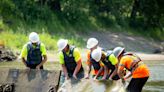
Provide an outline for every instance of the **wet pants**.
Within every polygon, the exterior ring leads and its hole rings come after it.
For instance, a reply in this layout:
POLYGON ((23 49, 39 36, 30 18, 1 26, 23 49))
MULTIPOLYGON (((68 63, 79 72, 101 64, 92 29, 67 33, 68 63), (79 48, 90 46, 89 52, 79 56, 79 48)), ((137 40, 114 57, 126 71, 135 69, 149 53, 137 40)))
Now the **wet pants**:
MULTIPOLYGON (((36 66, 40 64, 28 64, 27 62, 27 67, 29 67, 31 69, 36 69, 36 66)), ((40 69, 43 69, 43 66, 41 66, 40 69)))

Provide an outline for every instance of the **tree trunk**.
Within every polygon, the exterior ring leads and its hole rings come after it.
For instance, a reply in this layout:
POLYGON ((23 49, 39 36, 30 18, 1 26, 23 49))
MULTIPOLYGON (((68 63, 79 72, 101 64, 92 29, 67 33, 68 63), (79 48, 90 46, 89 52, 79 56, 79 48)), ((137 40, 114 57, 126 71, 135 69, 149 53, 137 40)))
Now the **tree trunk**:
POLYGON ((61 7, 60 0, 51 0, 49 3, 51 10, 52 10, 56 12, 60 12, 61 11, 61 7))
POLYGON ((140 0, 134 0, 134 2, 132 10, 130 17, 130 26, 134 26, 135 21, 136 17, 136 14, 139 8, 139 6, 140 0))

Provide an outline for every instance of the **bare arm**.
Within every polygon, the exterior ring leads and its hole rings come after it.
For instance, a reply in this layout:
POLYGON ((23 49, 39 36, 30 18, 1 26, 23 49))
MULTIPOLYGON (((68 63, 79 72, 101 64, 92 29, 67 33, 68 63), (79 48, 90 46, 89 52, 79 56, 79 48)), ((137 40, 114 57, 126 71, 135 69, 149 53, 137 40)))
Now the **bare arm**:
POLYGON ((41 63, 37 66, 37 70, 38 69, 47 61, 47 55, 43 55, 43 59, 41 63))
POLYGON ((23 64, 27 67, 26 61, 24 57, 22 57, 22 60, 23 64))
POLYGON ((63 63, 62 65, 62 69, 66 78, 68 79, 69 78, 67 70, 65 65, 63 63))
POLYGON ((81 58, 77 63, 77 65, 74 71, 73 76, 75 77, 79 71, 82 65, 81 60, 81 58))
POLYGON ((124 75, 124 71, 122 70, 118 70, 118 72, 117 72, 121 80, 122 78, 123 80, 124 75))
POLYGON ((95 77, 95 80, 97 78, 104 69, 104 67, 101 67, 98 71, 98 72, 95 77))
POLYGON ((87 72, 85 78, 88 79, 91 71, 91 65, 87 65, 87 72))
POLYGON ((104 68, 104 74, 102 79, 105 80, 108 74, 108 69, 105 65, 104 68))
POLYGON ((133 75, 131 74, 133 73, 129 72, 125 75, 124 79, 127 79, 131 77, 133 75))
POLYGON ((111 79, 117 74, 118 68, 118 64, 116 64, 115 67, 115 69, 111 75, 110 78, 111 79))

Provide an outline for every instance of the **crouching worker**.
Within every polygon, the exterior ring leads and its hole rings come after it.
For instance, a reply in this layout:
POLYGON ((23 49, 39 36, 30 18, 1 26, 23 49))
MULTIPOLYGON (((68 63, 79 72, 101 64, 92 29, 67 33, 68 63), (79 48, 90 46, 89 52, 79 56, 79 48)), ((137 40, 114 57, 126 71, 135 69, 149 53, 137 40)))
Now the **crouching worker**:
POLYGON ((118 80, 119 78, 119 76, 117 74, 117 68, 118 64, 117 66, 118 60, 117 59, 112 52, 111 50, 109 53, 109 51, 106 53, 102 51, 102 50, 98 48, 99 49, 95 49, 92 54, 93 59, 98 62, 102 62, 104 65, 104 77, 105 79, 118 80))
POLYGON ((43 69, 43 65, 47 60, 46 49, 44 44, 39 41, 39 37, 37 33, 35 32, 31 32, 29 36, 29 38, 30 42, 29 42, 23 46, 23 48, 21 52, 21 56, 23 64, 29 69, 43 69))
POLYGON ((103 78, 104 72, 104 67, 102 63, 103 62, 98 62, 93 59, 91 55, 92 51, 97 48, 98 48, 98 40, 95 38, 89 38, 87 42, 87 47, 89 50, 87 53, 87 60, 86 65, 87 63, 87 71, 85 77, 87 79, 89 79, 91 70, 92 72, 92 77, 95 79, 93 80, 99 79, 106 79, 104 78, 103 78), (92 68, 93 66, 93 70, 92 68))
POLYGON ((81 57, 80 53, 78 49, 74 47, 69 45, 68 42, 68 40, 64 39, 60 39, 57 43, 58 48, 60 52, 59 53, 59 63, 61 64, 62 68, 62 75, 66 80, 73 77, 75 79, 79 79, 84 77, 84 71, 82 65, 81 57))
POLYGON ((120 47, 116 47, 113 51, 115 52, 115 54, 120 62, 119 64, 118 71, 119 76, 122 80, 124 83, 126 79, 131 77, 132 75, 132 78, 127 88, 127 91, 130 92, 142 92, 142 89, 145 84, 147 81, 149 77, 149 72, 148 68, 140 58, 136 55, 132 53, 125 53, 125 52, 124 48, 120 47), (129 72, 130 70, 130 74, 128 73, 129 75, 124 76, 123 73, 124 68, 126 68, 129 72))

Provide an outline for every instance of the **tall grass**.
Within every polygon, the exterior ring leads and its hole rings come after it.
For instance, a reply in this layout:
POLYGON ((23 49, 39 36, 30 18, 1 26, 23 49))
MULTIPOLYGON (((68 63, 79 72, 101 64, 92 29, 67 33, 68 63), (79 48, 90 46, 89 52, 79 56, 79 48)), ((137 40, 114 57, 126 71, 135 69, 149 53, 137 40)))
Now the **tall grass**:
MULTIPOLYGON (((81 35, 81 33, 86 34, 90 31, 95 32, 98 30, 100 30, 101 28, 98 24, 100 22, 93 18, 90 18, 89 21, 86 19, 83 21, 79 21, 81 22, 74 25, 70 24, 69 23, 69 22, 64 19, 62 21, 54 15, 51 15, 51 20, 47 21, 41 20, 36 20, 31 23, 25 22, 24 20, 16 19, 18 18, 13 19, 11 24, 3 23, 3 19, 0 18, 0 40, 4 40, 5 42, 6 47, 8 47, 12 49, 16 49, 20 50, 25 43, 29 41, 28 38, 29 33, 33 31, 37 32, 39 34, 41 42, 43 42, 48 50, 57 50, 57 46, 56 44, 59 39, 64 38, 69 40, 69 43, 74 45, 78 47, 85 47, 86 43, 86 39, 81 35)), ((115 32, 126 32, 129 34, 136 35, 140 35, 158 40, 164 40, 164 31, 161 31, 157 29, 149 30, 137 30, 129 28, 124 28, 118 25, 114 24, 109 28, 105 27, 102 29, 106 30, 112 30, 115 32)))
MULTIPOLYGON (((51 35, 48 33, 39 33, 41 43, 42 42, 43 42, 48 50, 57 50, 57 41, 61 38, 65 38, 69 40, 69 43, 75 45, 79 47, 83 47, 85 43, 81 37, 77 37, 73 36, 70 37, 69 35, 65 36, 66 35, 51 35)), ((23 45, 27 42, 28 42, 28 35, 24 34, 18 32, 14 33, 11 31, 4 31, 6 32, 2 32, 1 31, 0 36, 1 34, 0 39, 4 41, 7 48, 8 47, 14 49, 21 49, 23 45)))
POLYGON ((59 20, 55 15, 53 15, 52 20, 49 21, 37 20, 31 23, 26 22, 22 20, 18 19, 17 18, 13 19, 11 24, 4 23, 2 18, 1 20, 0 18, 0 40, 3 40, 5 43, 6 47, 8 47, 12 49, 16 49, 18 50, 22 49, 23 45, 30 40, 28 40, 28 34, 29 36, 30 32, 36 32, 38 33, 40 37, 40 41, 44 43, 48 51, 49 50, 57 50, 57 41, 62 38, 70 40, 69 41, 69 43, 74 45, 78 47, 83 47, 85 43, 84 39, 76 32, 79 30, 74 29, 67 21, 65 24, 60 21, 59 20))

